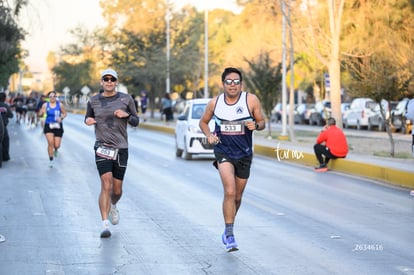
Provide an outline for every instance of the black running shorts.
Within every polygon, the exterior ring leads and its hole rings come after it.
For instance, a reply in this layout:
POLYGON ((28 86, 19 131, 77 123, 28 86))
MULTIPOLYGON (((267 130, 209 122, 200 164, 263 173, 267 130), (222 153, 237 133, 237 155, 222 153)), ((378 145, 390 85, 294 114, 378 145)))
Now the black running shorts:
POLYGON ((58 129, 52 129, 50 128, 48 123, 47 122, 44 126, 44 131, 43 129, 44 134, 51 133, 53 133, 55 137, 63 137, 63 134, 64 132, 62 123, 60 123, 60 128, 58 129))
POLYGON ((99 156, 95 154, 95 160, 97 168, 98 171, 100 176, 108 172, 112 172, 114 178, 118 179, 119 180, 123 180, 125 175, 127 166, 128 158, 128 149, 119 149, 117 157, 113 160, 104 158, 99 156))
POLYGON ((247 156, 240 159, 233 159, 229 158, 226 154, 220 152, 216 152, 214 153, 215 155, 216 161, 214 162, 217 169, 216 163, 220 163, 229 162, 234 166, 236 176, 242 179, 248 179, 250 175, 250 171, 252 160, 253 155, 247 156))

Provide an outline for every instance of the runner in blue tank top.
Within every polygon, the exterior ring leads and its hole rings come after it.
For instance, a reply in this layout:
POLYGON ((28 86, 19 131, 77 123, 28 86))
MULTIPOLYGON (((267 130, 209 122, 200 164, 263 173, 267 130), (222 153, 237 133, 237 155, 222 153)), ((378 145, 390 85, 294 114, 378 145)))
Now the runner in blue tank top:
POLYGON ((242 92, 242 74, 238 69, 229 67, 225 69, 221 76, 223 85, 224 92, 218 96, 213 98, 208 104, 199 124, 200 128, 206 136, 209 143, 214 145, 214 152, 216 160, 214 164, 217 168, 221 177, 224 191, 223 206, 223 212, 225 225, 225 229, 222 238, 223 243, 229 251, 237 250, 237 244, 234 237, 233 228, 237 212, 241 204, 242 196, 250 174, 250 170, 253 153, 252 134, 254 130, 263 130, 265 127, 265 122, 260 101, 253 93, 242 92), (215 131, 211 134, 208 124, 211 119, 215 119, 215 131))
POLYGON ((48 93, 49 102, 43 103, 42 107, 39 112, 39 118, 45 114, 46 118, 43 131, 46 137, 48 145, 49 167, 53 168, 54 162, 54 157, 57 157, 58 153, 58 149, 60 148, 63 135, 64 132, 62 120, 66 117, 67 113, 65 107, 63 103, 57 100, 57 96, 55 90, 48 93))

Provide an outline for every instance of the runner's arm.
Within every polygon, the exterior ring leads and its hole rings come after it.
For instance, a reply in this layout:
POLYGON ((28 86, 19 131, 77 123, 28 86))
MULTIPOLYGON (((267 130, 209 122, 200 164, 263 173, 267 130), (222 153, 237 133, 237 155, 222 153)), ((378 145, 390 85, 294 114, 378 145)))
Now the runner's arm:
POLYGON ((90 101, 88 101, 87 104, 87 108, 85 116, 84 123, 89 126, 95 124, 96 124, 96 122, 94 112, 91 106, 90 101))

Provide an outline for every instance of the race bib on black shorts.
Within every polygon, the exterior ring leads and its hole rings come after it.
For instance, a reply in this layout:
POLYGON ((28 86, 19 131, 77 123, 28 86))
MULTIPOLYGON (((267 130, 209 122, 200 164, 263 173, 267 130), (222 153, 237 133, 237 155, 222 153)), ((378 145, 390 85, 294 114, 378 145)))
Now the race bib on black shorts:
POLYGON ((52 129, 60 129, 60 123, 49 123, 49 128, 52 129))
POLYGON ((96 155, 106 159, 114 160, 117 159, 118 151, 118 149, 109 147, 104 145, 99 145, 96 149, 96 155))

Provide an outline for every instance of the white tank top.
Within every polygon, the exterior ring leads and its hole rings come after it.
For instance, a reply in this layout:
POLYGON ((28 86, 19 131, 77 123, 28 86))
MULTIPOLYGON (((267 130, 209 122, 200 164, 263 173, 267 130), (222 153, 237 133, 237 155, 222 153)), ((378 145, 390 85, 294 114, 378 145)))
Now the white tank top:
POLYGON ((224 93, 218 96, 214 112, 216 123, 218 119, 220 125, 220 121, 230 121, 251 120, 252 118, 247 103, 247 92, 241 92, 239 99, 236 103, 230 105, 225 102, 225 95, 224 93))
POLYGON ((247 102, 247 92, 242 92, 236 103, 230 105, 225 102, 225 95, 223 94, 218 96, 214 110, 214 118, 216 123, 215 128, 215 132, 221 141, 214 147, 215 152, 221 152, 234 159, 239 159, 252 154, 252 131, 247 128, 244 122, 254 120, 250 113, 247 102))

